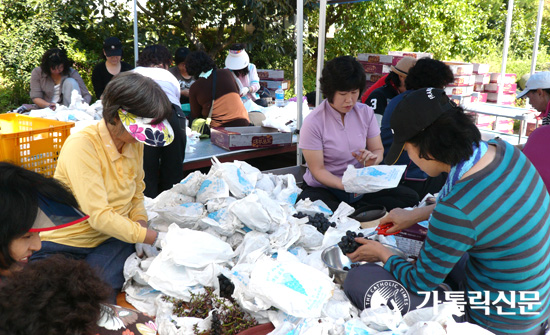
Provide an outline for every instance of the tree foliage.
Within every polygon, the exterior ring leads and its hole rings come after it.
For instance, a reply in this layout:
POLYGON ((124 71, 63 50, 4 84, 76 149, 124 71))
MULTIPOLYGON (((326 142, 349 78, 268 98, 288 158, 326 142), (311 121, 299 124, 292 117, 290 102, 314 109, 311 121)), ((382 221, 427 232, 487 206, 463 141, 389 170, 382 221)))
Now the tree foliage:
MULTIPOLYGON (((488 62, 497 67, 502 50, 508 0, 474 0, 470 1, 442 0, 423 1, 411 0, 373 0, 357 3, 333 5, 327 7, 327 26, 335 27, 334 37, 326 40, 325 59, 347 54, 356 55, 363 52, 386 53, 391 50, 423 51, 433 53, 437 59, 488 62)), ((87 0, 18 0, 20 1, 0 1, 0 111, 28 102, 28 82, 32 68, 39 65, 42 53, 53 47, 64 47, 75 61, 75 66, 91 89, 90 78, 92 67, 101 60, 102 41, 109 36, 118 36, 125 47, 124 60, 133 63, 133 17, 130 6, 133 1, 87 0)), ((172 51, 181 46, 205 50, 222 66, 230 44, 236 42, 246 43, 252 61, 260 68, 284 68, 288 80, 293 77, 296 54, 295 26, 296 16, 296 2, 292 0, 199 0, 193 1, 149 0, 140 2, 139 25, 139 47, 159 43, 168 46, 172 51)), ((516 0, 508 59, 514 71, 525 71, 529 66, 532 49, 537 11, 537 2, 530 0, 516 0)), ((304 83, 306 91, 314 90, 318 31, 318 1, 306 0, 304 11, 304 83)), ((538 70, 545 69, 549 58, 546 46, 550 41, 549 14, 546 9, 541 32, 541 48, 538 59, 538 70)))

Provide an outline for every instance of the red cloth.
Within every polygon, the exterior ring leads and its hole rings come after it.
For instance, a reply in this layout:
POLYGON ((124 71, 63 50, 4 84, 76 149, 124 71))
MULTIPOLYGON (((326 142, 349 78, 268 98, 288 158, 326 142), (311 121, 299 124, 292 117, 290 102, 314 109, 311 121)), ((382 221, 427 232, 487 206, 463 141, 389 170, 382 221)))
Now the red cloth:
POLYGON ((387 74, 382 77, 373 85, 365 91, 361 98, 361 102, 364 103, 370 94, 376 89, 384 85, 385 84, 385 80, 388 74, 387 74))

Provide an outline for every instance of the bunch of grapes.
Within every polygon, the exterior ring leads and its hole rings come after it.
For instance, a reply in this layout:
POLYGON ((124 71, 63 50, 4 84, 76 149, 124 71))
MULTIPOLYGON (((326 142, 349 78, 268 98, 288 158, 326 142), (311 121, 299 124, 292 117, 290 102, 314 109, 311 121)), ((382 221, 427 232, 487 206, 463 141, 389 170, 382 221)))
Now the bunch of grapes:
POLYGON ((336 227, 336 223, 332 223, 321 213, 316 213, 314 216, 308 215, 302 212, 299 212, 293 215, 293 216, 297 218, 301 218, 308 217, 309 219, 308 224, 310 224, 314 226, 320 233, 324 235, 330 226, 331 227, 336 227))
POLYGON ((231 299, 231 297, 234 291, 235 287, 231 280, 226 277, 222 274, 218 275, 218 279, 220 287, 220 296, 224 298, 231 299))
POLYGON ((347 230, 346 235, 342 236, 341 240, 338 244, 338 245, 344 254, 347 254, 355 252, 357 248, 362 245, 355 241, 356 236, 357 237, 364 237, 363 233, 355 234, 357 233, 347 230))
POLYGON ((357 263, 353 263, 349 266, 351 267, 344 266, 343 269, 345 271, 349 271, 349 270, 357 267, 361 265, 362 264, 357 263))
POLYGON ((213 335, 223 335, 223 331, 221 321, 218 315, 217 311, 213 311, 212 314, 211 325, 210 334, 213 335))

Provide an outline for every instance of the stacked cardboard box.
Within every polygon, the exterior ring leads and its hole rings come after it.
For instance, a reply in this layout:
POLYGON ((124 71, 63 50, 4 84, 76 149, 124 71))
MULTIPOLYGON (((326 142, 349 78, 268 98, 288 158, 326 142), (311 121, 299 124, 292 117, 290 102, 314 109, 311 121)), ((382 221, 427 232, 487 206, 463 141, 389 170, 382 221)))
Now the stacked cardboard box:
MULTIPOLYGON (((487 95, 487 103, 497 103, 499 92, 502 86, 502 95, 499 104, 502 105, 514 106, 515 102, 517 85, 516 83, 517 75, 508 73, 504 75, 504 81, 501 82, 501 73, 487 73, 490 82, 483 84, 482 92, 487 95)), ((496 118, 493 126, 493 130, 505 133, 513 134, 514 119, 496 118)))
POLYGON ((452 61, 445 61, 444 63, 448 65, 454 76, 454 81, 448 85, 445 89, 446 94, 455 102, 460 105, 471 102, 473 92, 474 88, 475 78, 473 74, 473 64, 469 63, 456 62, 452 61))
POLYGON ((280 85, 284 91, 290 88, 290 81, 284 79, 284 70, 257 69, 257 71, 260 81, 260 86, 264 87, 268 89, 272 97, 275 97, 275 92, 280 85))
POLYGON ((419 58, 428 57, 432 59, 433 55, 428 53, 395 51, 390 51, 388 55, 381 54, 363 53, 358 54, 357 59, 362 65, 366 73, 367 79, 366 90, 376 83, 381 78, 386 75, 391 71, 391 65, 395 66, 403 57, 408 56, 415 58, 419 58))

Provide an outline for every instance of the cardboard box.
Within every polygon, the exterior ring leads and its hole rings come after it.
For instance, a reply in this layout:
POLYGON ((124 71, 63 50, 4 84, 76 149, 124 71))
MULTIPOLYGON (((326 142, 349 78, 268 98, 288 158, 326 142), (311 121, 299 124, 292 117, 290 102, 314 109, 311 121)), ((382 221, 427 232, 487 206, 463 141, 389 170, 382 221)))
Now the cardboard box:
POLYGON ((472 94, 473 92, 474 86, 459 86, 455 87, 449 86, 444 89, 446 94, 449 96, 456 95, 468 96, 472 94))
POLYGON ((496 117, 491 115, 480 114, 476 114, 475 117, 475 122, 477 127, 481 129, 484 129, 493 130, 496 117))
POLYGON ((257 72, 260 79, 280 80, 284 80, 284 70, 277 70, 261 69, 257 69, 257 72))
POLYGON ((486 102, 487 100, 487 93, 475 92, 475 90, 472 94, 472 102, 486 102))
POLYGON ((288 80, 260 80, 260 86, 268 88, 270 90, 277 90, 280 85, 284 91, 290 88, 290 81, 288 80))
POLYGON ((357 61, 362 61, 370 63, 379 63, 391 65, 393 61, 394 56, 390 55, 377 54, 367 53, 359 53, 357 57, 357 61))
MULTIPOLYGON (((512 73, 506 73, 504 79, 504 84, 512 84, 516 82, 517 80, 517 75, 512 73)), ((501 73, 490 73, 491 78, 490 79, 490 83, 500 83, 501 79, 501 73)))
POLYGON ((486 73, 484 74, 476 74, 475 77, 475 84, 485 85, 490 83, 490 75, 486 73))
POLYGON ((475 85, 474 83, 474 91, 477 92, 483 92, 484 90, 484 84, 480 84, 476 83, 475 85))
POLYGON ((379 73, 366 73, 366 78, 367 82, 371 82, 374 83, 378 81, 381 78, 387 74, 379 73))
POLYGON ((448 65, 452 72, 455 76, 461 76, 472 75, 473 73, 473 64, 469 63, 456 62, 448 61, 444 61, 445 64, 448 65))
POLYGON ((514 124, 514 120, 512 119, 500 118, 499 117, 495 123, 494 130, 500 132, 509 134, 513 134, 514 133, 513 128, 514 124))
POLYGON ((281 132, 274 128, 254 126, 255 127, 218 127, 212 128, 210 137, 212 143, 227 150, 251 149, 284 146, 289 146, 292 142, 292 133, 288 132, 281 132))
MULTIPOLYGON (((516 96, 515 92, 514 94, 503 94, 502 93, 500 102, 502 103, 506 103, 515 102, 516 96)), ((498 93, 487 93, 487 101, 490 102, 496 103, 498 98, 498 93)))
POLYGON ((473 70, 474 74, 487 74, 489 71, 489 64, 487 64, 473 63, 473 70))
POLYGON ((457 75, 455 76, 454 77, 454 81, 448 85, 446 86, 473 86, 475 83, 475 76, 473 75, 467 75, 461 76, 457 75))
POLYGON ((452 95, 451 94, 450 99, 453 101, 458 105, 463 105, 471 102, 472 101, 472 97, 470 96, 452 95))
POLYGON ((390 69, 390 65, 379 63, 371 63, 362 61, 358 61, 363 67, 366 73, 377 74, 381 74, 379 73, 385 74, 390 73, 391 67, 390 69))
MULTIPOLYGON (((517 89, 517 85, 516 83, 512 83, 512 84, 508 83, 503 85, 503 93, 506 94, 515 94, 517 89)), ((484 92, 493 93, 497 93, 500 87, 500 85, 496 83, 491 83, 484 85, 484 92)))
POLYGON ((387 54, 391 55, 404 57, 407 56, 412 57, 418 59, 427 57, 428 58, 433 58, 433 54, 429 53, 421 52, 398 51, 391 51, 387 54))
POLYGON ((407 256, 415 258, 419 255, 421 249, 424 243, 424 241, 427 235, 428 229, 422 226, 417 223, 410 227, 402 230, 394 236, 396 241, 397 247, 403 251, 407 256))

